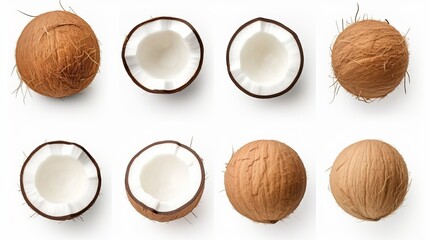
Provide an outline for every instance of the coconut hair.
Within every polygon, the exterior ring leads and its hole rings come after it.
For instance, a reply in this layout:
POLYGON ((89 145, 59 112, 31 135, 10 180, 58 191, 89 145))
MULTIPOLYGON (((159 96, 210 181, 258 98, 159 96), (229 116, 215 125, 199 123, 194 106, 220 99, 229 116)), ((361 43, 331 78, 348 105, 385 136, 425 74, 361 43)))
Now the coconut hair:
POLYGON ((100 61, 100 48, 95 34, 89 25, 81 18, 75 14, 65 11, 52 11, 40 15, 32 19, 22 32, 17 42, 16 53, 16 64, 20 79, 29 87, 33 90, 43 95, 53 97, 63 97, 72 95, 78 93, 90 84, 98 72, 100 61))
POLYGON ((406 81, 410 79, 407 71, 409 59, 408 45, 406 39, 406 33, 403 37, 387 20, 382 21, 369 19, 367 15, 359 16, 359 5, 357 5, 357 11, 353 18, 346 21, 342 20, 341 25, 341 32, 337 22, 337 29, 339 34, 331 48, 331 54, 333 75, 334 99, 339 90, 340 86, 360 100, 367 102, 371 102, 376 99, 382 99, 391 92, 404 80, 404 89, 406 92, 406 81))
POLYGON ((337 157, 331 169, 330 176, 330 189, 338 205, 345 211, 351 215, 362 220, 377 221, 395 211, 403 202, 409 187, 407 166, 400 153, 392 146, 384 142, 377 140, 364 140, 353 144, 344 149, 337 157))

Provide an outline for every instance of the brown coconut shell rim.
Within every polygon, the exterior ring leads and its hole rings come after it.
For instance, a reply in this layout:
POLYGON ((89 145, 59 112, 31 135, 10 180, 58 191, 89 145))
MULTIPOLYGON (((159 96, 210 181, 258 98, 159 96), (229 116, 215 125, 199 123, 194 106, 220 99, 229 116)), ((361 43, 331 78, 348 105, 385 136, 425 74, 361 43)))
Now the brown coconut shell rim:
POLYGON ((228 73, 231 79, 236 86, 243 92, 248 95, 252 97, 263 99, 272 98, 280 96, 286 93, 292 89, 298 80, 302 72, 303 67, 304 63, 304 58, 303 49, 300 41, 297 34, 292 30, 290 28, 279 22, 268 18, 259 17, 254 19, 247 22, 237 29, 231 38, 227 48, 226 59, 228 73), (284 90, 274 94, 268 95, 261 95, 255 94, 247 90, 240 85, 231 73, 229 56, 230 54, 230 49, 237 35, 245 28, 251 24, 258 21, 266 22, 277 25, 285 30, 291 34, 296 42, 299 49, 301 61, 300 62, 300 66, 297 74, 295 78, 291 84, 284 90))
POLYGON ((70 220, 75 218, 81 215, 93 206, 99 195, 101 189, 101 185, 102 181, 100 169, 97 163, 90 153, 86 149, 80 145, 76 143, 59 140, 57 141, 52 141, 44 143, 35 148, 27 158, 24 163, 21 169, 20 178, 20 189, 22 194, 25 201, 30 207, 32 209, 38 214, 46 218, 53 220, 61 221, 70 220), (44 147, 52 144, 56 144, 73 145, 77 147, 83 151, 88 157, 91 161, 96 169, 97 172, 98 184, 96 192, 93 198, 87 206, 78 212, 67 215, 61 216, 52 216, 45 213, 41 211, 35 206, 31 203, 27 196, 24 188, 23 177, 26 166, 32 158, 34 154, 44 147))
POLYGON ((135 26, 128 34, 123 44, 122 51, 121 55, 123 64, 127 73, 134 83, 139 87, 148 92, 158 94, 169 94, 176 93, 181 91, 190 85, 197 77, 202 68, 204 55, 204 48, 203 43, 196 29, 190 23, 183 19, 179 18, 166 16, 157 17, 143 22, 135 26), (152 22, 158 21, 159 20, 165 20, 178 21, 183 23, 189 27, 197 38, 200 48, 200 58, 199 63, 196 70, 192 76, 185 84, 178 88, 170 90, 158 89, 150 89, 141 84, 134 76, 131 72, 125 58, 125 50, 127 46, 128 42, 130 38, 136 30, 145 25, 152 22))
POLYGON ((205 175, 204 166, 201 158, 192 148, 173 140, 166 140, 162 141, 155 142, 147 146, 141 150, 132 158, 127 167, 125 177, 125 184, 126 192, 132 200, 143 208, 148 210, 157 215, 171 215, 179 212, 185 209, 194 202, 198 199, 198 197, 202 192, 204 188, 205 175), (201 180, 200 185, 194 196, 186 203, 180 207, 174 210, 166 212, 161 212, 149 207, 137 199, 132 193, 131 189, 129 188, 129 184, 128 180, 129 174, 130 169, 135 159, 137 159, 139 155, 148 149, 154 146, 159 145, 165 144, 167 143, 175 144, 191 152, 197 159, 200 166, 201 172, 201 180))

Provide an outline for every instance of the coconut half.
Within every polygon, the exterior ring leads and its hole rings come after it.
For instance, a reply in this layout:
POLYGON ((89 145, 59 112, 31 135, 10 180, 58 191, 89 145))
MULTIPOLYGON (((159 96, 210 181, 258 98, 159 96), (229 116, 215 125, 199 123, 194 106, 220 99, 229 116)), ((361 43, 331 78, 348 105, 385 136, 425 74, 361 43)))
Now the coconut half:
POLYGON ((78 217, 90 208, 95 202, 99 194, 101 186, 101 176, 99 168, 93 157, 81 146, 77 144, 63 141, 55 141, 45 143, 36 148, 27 158, 21 170, 20 181, 21 192, 26 202, 36 213, 49 219, 62 221, 72 219, 78 217))
POLYGON ((185 216, 195 208, 201 197, 204 189, 205 173, 202 161, 196 152, 187 146, 175 141, 160 141, 152 144, 139 151, 132 159, 129 164, 126 171, 125 182, 126 192, 131 203, 136 210, 147 218, 161 222, 171 221, 185 216))
POLYGON ((139 24, 133 28, 126 38, 123 45, 122 56, 123 63, 126 70, 131 79, 141 88, 152 93, 174 93, 182 90, 192 83, 197 76, 201 69, 203 61, 204 50, 202 41, 196 29, 188 22, 182 19, 171 17, 157 17, 139 24))
POLYGON ((226 59, 228 72, 231 79, 238 88, 245 93, 253 97, 260 98, 270 98, 279 96, 289 91, 295 84, 299 78, 303 68, 304 60, 303 50, 297 34, 283 24, 273 20, 264 18, 256 18, 244 24, 235 32, 230 41, 228 46, 226 59))

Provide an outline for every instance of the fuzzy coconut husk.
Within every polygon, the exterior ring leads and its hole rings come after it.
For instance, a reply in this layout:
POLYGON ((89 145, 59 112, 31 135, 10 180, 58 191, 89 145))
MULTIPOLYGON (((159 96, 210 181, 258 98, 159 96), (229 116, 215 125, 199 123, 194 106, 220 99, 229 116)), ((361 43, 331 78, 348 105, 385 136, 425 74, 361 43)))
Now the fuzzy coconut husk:
POLYGON ((404 78, 408 68, 409 54, 406 39, 392 26, 389 23, 375 20, 363 20, 351 24, 340 33, 335 42, 332 49, 332 66, 334 74, 338 82, 350 93, 356 96, 360 99, 367 100, 384 97, 395 89, 401 82, 404 78))
POLYGON ((232 157, 227 166, 224 178, 226 194, 234 208, 242 215, 254 221, 264 223, 275 223, 292 213, 298 206, 304 195, 306 187, 306 173, 305 168, 298 154, 291 148, 285 144, 274 140, 257 140, 249 143, 240 148, 232 157))
POLYGON ((353 144, 344 149, 337 157, 332 167, 330 175, 330 189, 336 201, 341 208, 352 216, 365 220, 376 221, 392 213, 402 204, 408 189, 408 173, 406 164, 398 151, 390 145, 384 142, 376 140, 364 140, 353 144))
POLYGON ((43 95, 53 97, 66 97, 77 93, 84 89, 91 83, 98 71, 100 60, 100 51, 98 41, 91 27, 81 18, 75 14, 65 11, 52 11, 40 15, 31 20, 24 29, 21 34, 17 42, 16 51, 16 64, 19 75, 22 81, 33 90, 43 95))

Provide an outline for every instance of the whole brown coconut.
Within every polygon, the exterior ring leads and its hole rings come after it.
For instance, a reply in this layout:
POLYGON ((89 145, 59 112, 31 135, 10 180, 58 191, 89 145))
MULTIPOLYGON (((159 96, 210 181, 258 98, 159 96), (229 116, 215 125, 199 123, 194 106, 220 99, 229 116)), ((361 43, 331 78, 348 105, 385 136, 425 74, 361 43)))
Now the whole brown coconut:
POLYGON ((65 97, 78 93, 89 85, 99 70, 100 52, 98 41, 91 27, 80 17, 72 13, 65 11, 52 11, 40 15, 34 18, 23 30, 18 40, 16 48, 16 63, 20 78, 33 90, 43 95, 53 97, 65 97))
POLYGON ((361 99, 366 100, 377 98, 382 98, 394 90, 404 78, 408 67, 409 55, 407 44, 405 38, 392 26, 389 23, 375 20, 363 20, 352 24, 346 28, 340 33, 335 42, 332 49, 332 66, 335 76, 338 81, 347 91, 361 99))
POLYGON ((344 149, 337 157, 332 167, 330 175, 330 189, 336 201, 341 208, 352 216, 365 220, 376 221, 390 214, 394 211, 402 204, 408 189, 408 176, 407 167, 402 157, 396 149, 390 145, 384 142, 376 140, 364 140, 353 144, 344 149))
POLYGON ((303 164, 297 153, 291 148, 285 144, 274 140, 257 140, 249 143, 240 148, 232 157, 227 166, 224 178, 226 194, 234 208, 242 215, 254 221, 264 223, 275 223, 292 213, 298 206, 304 195, 306 187, 306 172, 303 164))

